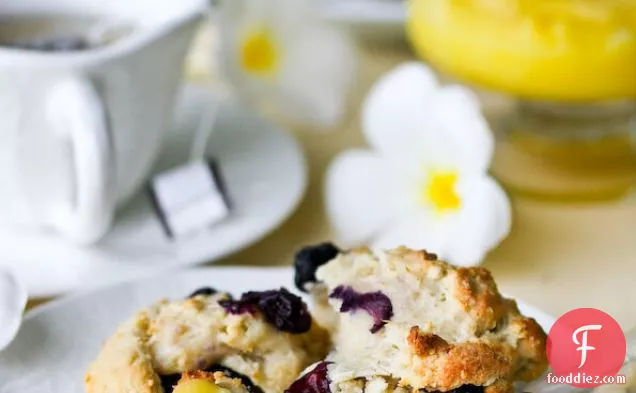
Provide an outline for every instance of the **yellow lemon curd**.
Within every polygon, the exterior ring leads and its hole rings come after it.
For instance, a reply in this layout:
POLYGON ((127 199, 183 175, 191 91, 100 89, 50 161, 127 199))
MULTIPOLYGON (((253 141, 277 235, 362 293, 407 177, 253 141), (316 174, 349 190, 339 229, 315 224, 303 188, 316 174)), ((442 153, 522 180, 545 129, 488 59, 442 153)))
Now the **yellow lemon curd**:
POLYGON ((409 9, 408 34, 416 51, 442 71, 471 83, 527 99, 560 102, 587 102, 636 98, 636 0, 410 0, 409 9))
POLYGON ((192 379, 179 384, 174 390, 174 393, 231 393, 228 389, 222 388, 210 381, 203 379, 192 379))

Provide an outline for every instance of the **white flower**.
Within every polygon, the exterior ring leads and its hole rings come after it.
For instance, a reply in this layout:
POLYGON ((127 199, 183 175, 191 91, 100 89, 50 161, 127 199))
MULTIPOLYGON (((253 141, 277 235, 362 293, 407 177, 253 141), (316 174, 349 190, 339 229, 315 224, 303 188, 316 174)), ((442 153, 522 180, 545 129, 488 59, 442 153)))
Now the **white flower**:
POLYGON ((355 48, 349 38, 340 31, 323 21, 314 1, 310 0, 220 0, 217 18, 220 34, 221 51, 220 55, 221 67, 229 81, 241 96, 252 104, 267 107, 294 120, 323 125, 329 125, 337 121, 344 112, 347 95, 355 76, 355 48))
POLYGON ((480 263, 486 253, 507 236, 511 223, 510 205, 505 193, 487 173, 494 149, 494 138, 480 110, 478 100, 469 89, 459 86, 441 87, 432 72, 421 63, 410 63, 400 66, 381 79, 371 91, 363 107, 362 124, 364 134, 372 150, 350 150, 337 157, 328 171, 326 185, 326 205, 333 227, 344 246, 369 245, 379 248, 390 248, 402 245, 417 249, 427 249, 458 265, 471 265, 480 263))

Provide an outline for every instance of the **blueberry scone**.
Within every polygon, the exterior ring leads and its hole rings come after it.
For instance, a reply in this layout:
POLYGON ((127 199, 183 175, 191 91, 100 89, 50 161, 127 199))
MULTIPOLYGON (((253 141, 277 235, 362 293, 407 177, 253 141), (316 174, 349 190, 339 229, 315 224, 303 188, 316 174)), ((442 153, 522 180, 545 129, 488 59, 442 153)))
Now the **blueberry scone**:
MULTIPOLYGON (((192 294, 187 300, 162 301, 138 313, 118 328, 115 334, 104 344, 98 357, 89 368, 85 378, 86 393, 170 393, 184 372, 201 370, 211 373, 220 372, 229 377, 241 380, 249 393, 281 393, 308 365, 323 358, 329 349, 329 333, 314 322, 303 300, 284 289, 259 292, 246 292, 238 300, 225 293, 218 293, 207 287, 192 294)), ((232 393, 243 393, 238 386, 232 393)))
POLYGON ((539 376, 548 367, 545 352, 545 333, 535 321, 520 314, 515 301, 502 297, 489 271, 480 267, 460 268, 438 260, 434 254, 402 248, 372 254, 367 248, 343 252, 330 244, 323 244, 300 251, 295 261, 297 286, 313 295, 316 305, 314 317, 332 332, 333 349, 324 362, 315 366, 294 384, 300 386, 308 381, 315 383, 323 373, 332 393, 371 393, 419 391, 439 392, 456 391, 475 393, 511 393, 514 381, 529 381, 539 376))

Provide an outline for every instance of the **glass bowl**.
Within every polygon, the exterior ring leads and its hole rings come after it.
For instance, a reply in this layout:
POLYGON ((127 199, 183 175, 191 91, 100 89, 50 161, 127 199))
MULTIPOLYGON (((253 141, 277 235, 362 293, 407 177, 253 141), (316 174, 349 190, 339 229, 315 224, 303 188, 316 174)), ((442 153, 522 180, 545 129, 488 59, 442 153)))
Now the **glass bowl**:
POLYGON ((468 84, 510 97, 515 101, 514 110, 492 125, 498 136, 498 146, 493 167, 494 174, 512 190, 537 197, 553 199, 594 199, 620 196, 631 189, 636 182, 636 148, 634 144, 636 130, 636 0, 411 0, 409 5, 408 34, 415 50, 441 72, 468 84))

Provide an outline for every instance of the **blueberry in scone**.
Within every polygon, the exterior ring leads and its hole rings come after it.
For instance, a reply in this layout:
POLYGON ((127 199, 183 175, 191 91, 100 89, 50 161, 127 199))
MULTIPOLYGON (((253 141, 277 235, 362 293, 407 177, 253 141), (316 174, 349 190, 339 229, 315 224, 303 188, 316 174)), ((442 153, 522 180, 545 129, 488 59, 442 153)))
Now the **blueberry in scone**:
POLYGON ((332 290, 328 298, 335 299, 339 299, 341 302, 339 310, 340 313, 355 312, 358 310, 366 311, 373 319, 373 324, 369 330, 371 333, 375 333, 381 329, 386 323, 392 319, 393 315, 393 307, 390 298, 380 291, 369 292, 363 293, 359 293, 350 286, 345 286, 341 285, 332 290))
POLYGON ((316 245, 305 247, 296 253, 294 260, 295 282, 296 287, 301 291, 306 292, 308 291, 308 286, 316 282, 316 270, 321 266, 337 256, 340 251, 336 246, 331 243, 326 242, 316 245))
POLYGON ((312 366, 295 381, 292 384, 284 393, 326 393, 330 391, 329 385, 331 381, 329 380, 328 373, 328 368, 329 363, 322 361, 312 366))
MULTIPOLYGON (((511 392, 513 382, 533 380, 547 368, 545 349, 546 334, 534 320, 521 315, 514 301, 501 296, 489 271, 481 267, 459 268, 438 260, 434 254, 402 248, 375 253, 365 249, 345 251, 319 266, 315 273, 316 283, 309 288, 315 303, 313 314, 320 324, 328 327, 332 335, 333 349, 326 359, 328 385, 331 393, 384 393, 421 390, 432 392, 481 393, 511 392)), ((305 393, 293 390, 288 393, 305 393)))
POLYGON ((201 295, 206 296, 210 296, 215 294, 219 292, 215 289, 210 287, 203 287, 196 290, 189 295, 188 298, 193 298, 201 295))
POLYGON ((279 290, 259 291, 252 291, 244 293, 239 300, 234 300, 230 299, 219 301, 219 304, 230 314, 253 313, 257 310, 261 312, 267 321, 281 331, 299 334, 309 331, 311 327, 312 320, 306 305, 299 297, 291 293, 286 288, 280 288, 279 290))
POLYGON ((105 344, 86 374, 85 387, 87 393, 170 393, 184 372, 200 370, 210 373, 220 372, 229 378, 239 380, 247 393, 281 393, 309 365, 323 358, 329 349, 329 334, 314 321, 301 299, 281 288, 273 291, 248 292, 235 301, 226 293, 203 291, 187 299, 161 302, 141 311, 119 327, 115 333, 105 344))

